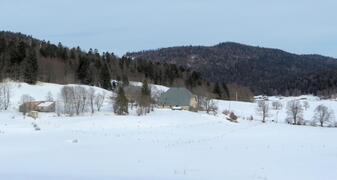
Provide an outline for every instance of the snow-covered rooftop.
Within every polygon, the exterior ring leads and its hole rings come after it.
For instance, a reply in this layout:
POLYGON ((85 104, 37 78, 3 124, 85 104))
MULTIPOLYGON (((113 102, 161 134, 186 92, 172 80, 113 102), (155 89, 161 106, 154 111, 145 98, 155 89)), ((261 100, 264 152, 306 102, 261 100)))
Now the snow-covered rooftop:
POLYGON ((37 106, 40 107, 47 107, 51 106, 54 102, 44 102, 42 103, 41 103, 37 106))

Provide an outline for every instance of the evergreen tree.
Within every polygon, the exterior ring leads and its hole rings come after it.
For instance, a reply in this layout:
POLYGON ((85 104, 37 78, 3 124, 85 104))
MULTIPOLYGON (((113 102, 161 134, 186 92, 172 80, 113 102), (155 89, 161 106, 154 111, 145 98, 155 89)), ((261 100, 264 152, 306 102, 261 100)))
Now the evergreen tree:
POLYGON ((8 47, 11 64, 19 64, 25 59, 26 55, 26 48, 27 48, 26 44, 22 41, 21 40, 17 46, 16 43, 12 41, 10 41, 8 47))
POLYGON ((139 104, 138 115, 142 115, 150 112, 151 100, 151 90, 148 85, 147 80, 144 80, 143 83, 141 90, 141 95, 138 104, 139 104))
POLYGON ((29 84, 35 84, 37 80, 38 68, 37 58, 36 53, 34 49, 30 49, 28 53, 28 55, 25 59, 23 63, 23 78, 24 82, 28 83, 29 84))
POLYGON ((143 98, 143 105, 147 106, 148 105, 152 102, 150 102, 151 98, 151 91, 148 85, 147 80, 144 80, 143 83, 141 91, 141 95, 143 98))
POLYGON ((100 79, 102 88, 109 90, 112 90, 111 79, 111 78, 108 67, 106 66, 108 65, 103 65, 103 69, 102 67, 100 74, 100 79))
POLYGON ((124 74, 122 77, 122 80, 123 86, 128 86, 129 84, 128 76, 124 74))
POLYGON ((116 79, 119 83, 121 81, 121 77, 118 75, 117 74, 116 79))
POLYGON ((193 88, 197 86, 198 85, 201 78, 200 79, 200 74, 196 73, 198 72, 193 71, 185 82, 186 86, 192 89, 193 88))
POLYGON ((70 58, 72 59, 76 59, 76 53, 74 48, 73 47, 70 51, 70 58))
POLYGON ((83 57, 82 58, 81 56, 80 61, 77 71, 77 77, 80 82, 80 83, 85 84, 93 85, 92 84, 92 74, 89 73, 90 64, 89 60, 83 57))
POLYGON ((225 98, 226 99, 230 99, 230 95, 229 90, 226 84, 227 83, 224 83, 222 84, 225 95, 224 99, 225 98))
POLYGON ((220 87, 218 82, 217 82, 214 87, 213 92, 213 93, 217 95, 218 98, 221 98, 222 96, 220 87))
POLYGON ((3 53, 6 48, 6 41, 4 37, 0 37, 0 53, 1 55, 2 51, 3 53))
POLYGON ((114 113, 118 115, 123 115, 128 114, 128 100, 125 95, 125 93, 123 87, 120 86, 118 90, 117 96, 115 100, 114 107, 113 105, 114 113))

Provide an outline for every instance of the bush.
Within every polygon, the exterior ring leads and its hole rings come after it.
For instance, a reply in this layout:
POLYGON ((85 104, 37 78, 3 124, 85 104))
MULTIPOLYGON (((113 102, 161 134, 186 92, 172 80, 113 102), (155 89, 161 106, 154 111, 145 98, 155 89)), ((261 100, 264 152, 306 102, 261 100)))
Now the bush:
POLYGON ((231 112, 229 116, 229 118, 236 121, 238 118, 234 113, 235 112, 231 112))

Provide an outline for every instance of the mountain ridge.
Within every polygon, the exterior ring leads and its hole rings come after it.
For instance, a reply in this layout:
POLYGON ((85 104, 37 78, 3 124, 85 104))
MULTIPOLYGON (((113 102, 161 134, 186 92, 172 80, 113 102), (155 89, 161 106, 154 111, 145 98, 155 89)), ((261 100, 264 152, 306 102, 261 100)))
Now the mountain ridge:
POLYGON ((284 51, 280 49, 254 46, 231 42, 226 42, 211 46, 181 46, 165 48, 154 50, 127 53, 126 56, 134 58, 150 60, 150 61, 180 65, 190 68, 201 73, 203 78, 214 82, 237 83, 241 85, 250 87, 256 94, 279 95, 290 95, 288 94, 296 95, 305 93, 320 94, 324 91, 331 91, 331 89, 336 89, 337 85, 335 78, 329 79, 333 82, 330 84, 322 84, 316 80, 322 74, 331 71, 332 74, 336 74, 337 64, 337 59, 326 56, 314 54, 307 54, 301 55, 284 51))
POLYGON ((157 48, 150 49, 137 51, 131 51, 127 52, 122 56, 125 56, 136 53, 146 52, 150 52, 168 49, 179 48, 197 47, 202 48, 212 48, 216 47, 221 48, 221 47, 231 45, 244 47, 257 48, 268 50, 273 50, 282 52, 294 55, 301 56, 311 56, 316 57, 314 56, 320 57, 337 60, 337 57, 330 56, 317 53, 306 53, 300 54, 302 53, 296 53, 284 50, 280 48, 269 47, 261 46, 246 44, 238 42, 230 41, 224 41, 226 42, 221 42, 214 45, 186 45, 172 46, 157 48))

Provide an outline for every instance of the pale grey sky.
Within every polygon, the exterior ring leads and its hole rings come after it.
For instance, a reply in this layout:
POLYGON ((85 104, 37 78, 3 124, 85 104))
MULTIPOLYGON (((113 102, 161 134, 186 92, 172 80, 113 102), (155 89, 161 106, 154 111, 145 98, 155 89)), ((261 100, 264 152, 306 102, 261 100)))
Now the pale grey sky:
POLYGON ((129 51, 134 51, 181 45, 214 45, 220 42, 233 41, 252 45, 277 48, 300 54, 313 53, 337 57, 337 0, 331 0, 56 0, 0 0, 0 29, 25 33, 40 39, 50 40, 55 43, 60 42, 69 47, 80 45, 83 49, 96 48, 100 51, 109 51, 121 55, 129 51))

